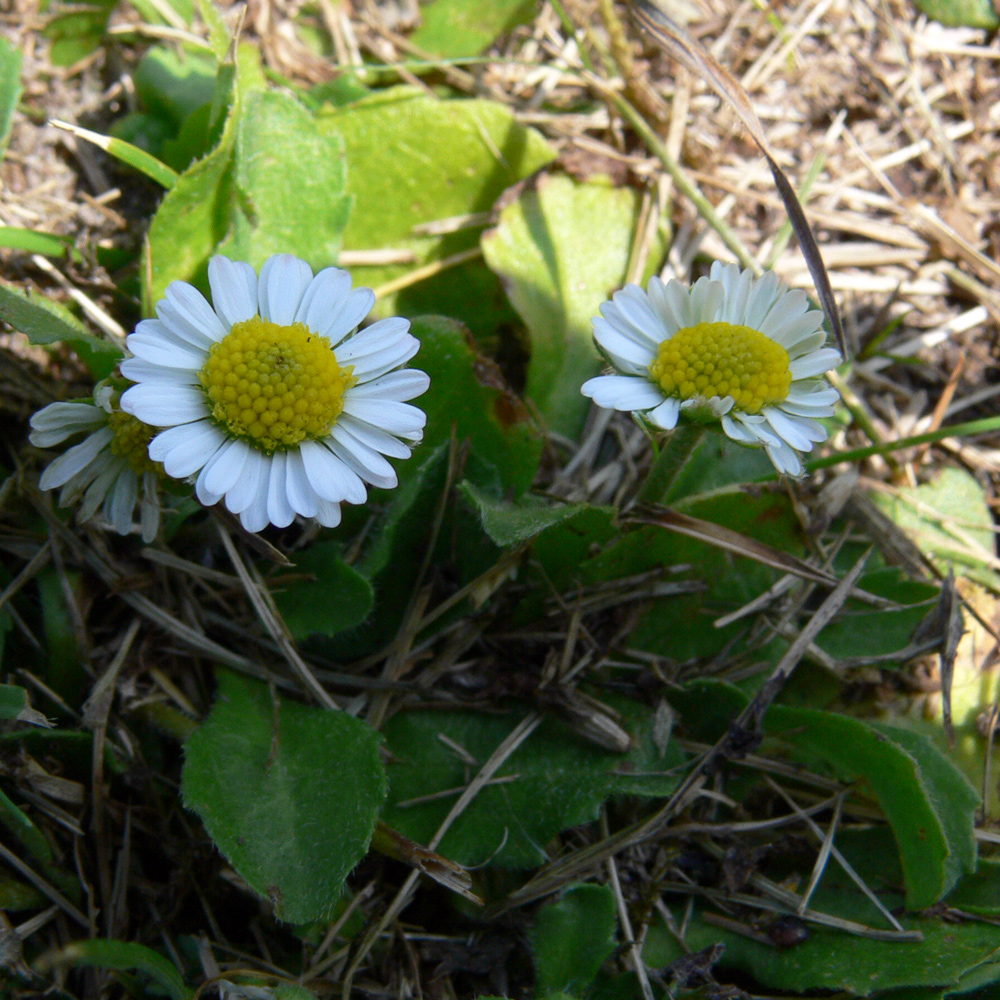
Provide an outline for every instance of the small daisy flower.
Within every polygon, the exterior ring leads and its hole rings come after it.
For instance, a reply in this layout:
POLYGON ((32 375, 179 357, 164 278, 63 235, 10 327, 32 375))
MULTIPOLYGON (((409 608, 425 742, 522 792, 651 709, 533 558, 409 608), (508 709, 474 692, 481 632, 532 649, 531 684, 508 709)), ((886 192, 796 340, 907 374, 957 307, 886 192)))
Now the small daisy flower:
POLYGON ((393 317, 356 330, 375 303, 374 293, 365 287, 352 290, 348 272, 331 267, 314 274, 306 262, 285 253, 268 258, 258 276, 251 265, 216 255, 207 267, 212 305, 189 283, 173 281, 156 307, 157 319, 142 320, 126 344, 135 357, 121 363, 122 374, 136 383, 122 395, 122 408, 144 422, 165 429, 150 443, 149 456, 177 479, 195 478, 195 495, 207 507, 222 499, 249 532, 260 531, 270 523, 283 528, 298 514, 332 528, 340 522, 342 501, 360 505, 367 499, 367 485, 392 489, 398 477, 386 457, 405 459, 422 436, 426 414, 406 402, 429 388, 426 373, 401 368, 417 351, 420 343, 408 333, 409 321, 393 317))
POLYGON ((708 277, 701 277, 690 289, 680 281, 651 278, 647 291, 629 284, 600 307, 601 316, 593 320, 594 337, 620 374, 598 376, 584 383, 581 391, 603 407, 638 413, 651 424, 667 431, 675 428, 682 410, 697 418, 719 419, 726 435, 741 444, 764 448, 778 471, 795 476, 803 471, 798 452, 808 452, 828 435, 817 418, 832 416, 839 395, 821 375, 841 362, 838 351, 824 347, 823 313, 810 307, 805 291, 788 289, 771 271, 758 279, 735 265, 715 262, 708 277))
POLYGON ((154 430, 115 406, 115 390, 106 384, 96 389, 93 401, 59 402, 48 405, 31 418, 30 442, 37 447, 49 448, 81 433, 89 432, 87 437, 50 463, 41 476, 40 487, 45 490, 61 487, 59 506, 68 506, 82 500, 79 515, 81 521, 90 520, 102 507, 104 519, 121 535, 127 535, 132 528, 135 506, 139 502, 142 539, 147 543, 153 540, 158 530, 160 518, 158 487, 159 470, 147 453, 154 430))

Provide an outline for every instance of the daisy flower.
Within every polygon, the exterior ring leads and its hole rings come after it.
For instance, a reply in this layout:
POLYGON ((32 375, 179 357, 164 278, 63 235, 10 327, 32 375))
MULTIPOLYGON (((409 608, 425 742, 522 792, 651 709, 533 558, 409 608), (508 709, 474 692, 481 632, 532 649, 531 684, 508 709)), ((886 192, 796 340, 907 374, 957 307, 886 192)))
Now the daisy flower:
POLYGON ((49 448, 81 433, 88 433, 87 437, 54 460, 43 472, 39 486, 44 490, 61 487, 59 506, 68 506, 82 499, 79 515, 81 521, 90 520, 102 507, 104 519, 122 536, 131 532, 135 507, 139 502, 142 539, 147 543, 152 541, 158 530, 160 515, 158 488, 159 469, 148 455, 148 446, 154 430, 115 406, 116 391, 105 383, 95 391, 93 401, 58 402, 48 405, 31 418, 30 442, 37 447, 49 448))
POLYGON ((764 448, 778 471, 795 476, 803 472, 799 452, 808 452, 828 435, 817 418, 832 416, 839 395, 821 375, 841 362, 838 351, 824 347, 823 313, 810 307, 805 291, 788 289, 771 271, 758 279, 735 265, 715 262, 708 277, 701 277, 690 289, 680 281, 651 278, 647 291, 629 284, 600 307, 601 316, 593 320, 594 338, 620 374, 598 376, 584 383, 581 391, 603 407, 635 412, 656 427, 669 431, 676 426, 682 410, 699 419, 719 419, 726 435, 740 444, 764 448))
POLYGON ((340 522, 340 503, 364 503, 368 485, 391 489, 398 481, 387 457, 404 459, 421 437, 426 418, 421 410, 405 402, 425 392, 430 380, 424 372, 400 369, 420 348, 404 318, 388 318, 356 330, 376 301, 370 288, 352 289, 348 272, 331 267, 314 274, 306 262, 286 253, 268 258, 258 276, 251 265, 216 255, 207 266, 212 305, 189 283, 173 281, 156 307, 157 318, 140 322, 126 344, 134 356, 121 364, 122 374, 136 383, 122 395, 121 409, 162 430, 150 443, 149 454, 172 478, 195 479, 195 492, 202 505, 213 505, 222 499, 249 532, 289 525, 297 513, 332 528, 340 522))

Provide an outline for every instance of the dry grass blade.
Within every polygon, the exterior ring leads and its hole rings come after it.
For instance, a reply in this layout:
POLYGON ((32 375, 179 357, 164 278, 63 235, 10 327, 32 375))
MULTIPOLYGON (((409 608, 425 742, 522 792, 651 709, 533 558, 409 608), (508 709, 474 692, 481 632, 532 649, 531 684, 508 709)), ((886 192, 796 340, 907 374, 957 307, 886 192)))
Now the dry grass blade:
POLYGON ((742 85, 702 47, 700 43, 650 0, 630 0, 631 11, 638 24, 670 55, 689 70, 703 78, 736 112, 766 159, 796 235, 811 276, 843 358, 848 358, 845 335, 826 269, 817 244, 796 193, 775 159, 756 113, 742 85))
MULTIPOLYGON (((701 540, 709 544, 820 585, 834 587, 838 585, 838 580, 834 575, 813 566, 795 557, 726 527, 664 507, 639 508, 640 512, 625 519, 626 523, 651 525, 701 540)), ((893 607, 892 602, 859 589, 853 589, 850 596, 880 608, 893 607)))
POLYGON ((340 706, 323 687, 295 648, 294 642, 271 599, 270 593, 262 581, 253 578, 248 567, 241 558, 224 525, 217 522, 218 531, 226 551, 257 614, 289 664, 298 675, 306 687, 326 709, 339 710, 340 706))

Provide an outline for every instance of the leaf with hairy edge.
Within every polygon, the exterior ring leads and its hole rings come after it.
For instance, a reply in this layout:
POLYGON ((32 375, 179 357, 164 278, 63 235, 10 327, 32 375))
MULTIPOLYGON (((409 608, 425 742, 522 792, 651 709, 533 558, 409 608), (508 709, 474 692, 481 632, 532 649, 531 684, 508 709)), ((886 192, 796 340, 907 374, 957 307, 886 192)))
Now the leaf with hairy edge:
POLYGON ((0 319, 27 336, 32 343, 41 345, 64 342, 74 347, 78 345, 98 354, 117 355, 121 353, 118 347, 91 334, 83 323, 64 307, 43 296, 33 293, 27 293, 8 285, 0 283, 0 319))
POLYGON ((558 992, 566 992, 575 996, 584 996, 604 962, 616 949, 617 914, 614 894, 607 885, 578 884, 569 886, 559 899, 547 903, 538 910, 530 934, 530 942, 537 972, 536 995, 542 997, 558 992))
MULTIPOLYGON (((780 739, 787 752, 802 762, 815 767, 821 760, 843 779, 858 782, 860 789, 876 798, 893 831, 905 881, 907 908, 920 909, 933 905, 954 886, 961 873, 975 868, 975 855, 971 841, 977 797, 966 779, 930 741, 892 728, 890 737, 862 720, 820 710, 773 705, 764 718, 764 734, 780 739)), ((671 696, 671 702, 699 738, 717 740, 732 719, 747 703, 746 694, 731 685, 706 680, 692 682, 683 692, 671 696)))
POLYGON ((587 505, 579 504, 554 505, 528 497, 524 502, 517 504, 501 501, 470 483, 464 482, 459 485, 459 492, 479 514, 483 528, 495 545, 509 547, 523 544, 550 528, 574 518, 583 511, 589 509, 587 505))
POLYGON ((251 263, 257 269, 274 253, 292 253, 308 262, 315 272, 335 262, 353 199, 345 193, 346 171, 343 140, 335 134, 320 133, 312 115, 292 96, 278 91, 251 93, 245 100, 239 119, 235 146, 234 179, 237 195, 233 204, 232 233, 218 248, 220 253, 251 263))
POLYGON ((386 778, 378 748, 381 737, 364 723, 346 714, 277 699, 266 685, 220 671, 218 698, 206 722, 186 741, 182 789, 184 804, 198 813, 215 844, 254 891, 270 899, 279 918, 293 923, 324 919, 339 899, 346 876, 366 854, 386 791, 386 778))
MULTIPOLYGON (((655 746, 653 713, 643 705, 602 694, 602 700, 621 715, 621 723, 631 735, 634 747, 625 754, 610 752, 580 738, 565 722, 550 716, 511 755, 453 824, 437 849, 447 857, 468 866, 488 863, 518 869, 535 866, 547 860, 546 845, 560 830, 596 819, 602 802, 616 794, 659 796, 670 794, 678 782, 673 772, 683 761, 683 754, 671 743, 661 750, 655 746)), ((390 797, 382 819, 412 839, 425 844, 435 832, 465 786, 528 713, 524 708, 498 715, 468 711, 403 711, 389 720, 383 731, 394 759, 389 766, 390 797)))
POLYGON ((301 641, 314 634, 332 635, 361 623, 372 609, 374 598, 371 582, 341 559, 341 545, 331 542, 318 542, 294 554, 295 574, 304 574, 310 578, 292 583, 274 593, 275 602, 294 638, 301 641))

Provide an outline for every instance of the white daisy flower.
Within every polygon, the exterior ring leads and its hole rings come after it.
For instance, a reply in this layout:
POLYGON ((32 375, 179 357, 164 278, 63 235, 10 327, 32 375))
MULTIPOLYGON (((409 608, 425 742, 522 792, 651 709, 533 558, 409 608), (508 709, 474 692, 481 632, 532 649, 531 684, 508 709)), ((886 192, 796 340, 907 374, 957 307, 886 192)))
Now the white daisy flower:
POLYGON ((149 456, 175 478, 194 480, 199 502, 210 506, 222 499, 249 532, 261 531, 268 523, 284 528, 299 514, 333 528, 341 521, 340 503, 364 503, 368 485, 389 489, 397 484, 396 474, 386 457, 405 459, 422 436, 426 414, 406 402, 427 390, 430 380, 424 372, 400 369, 417 351, 420 343, 408 333, 409 321, 393 317, 356 331, 374 304, 374 293, 365 287, 352 290, 349 273, 331 266, 314 276, 307 262, 286 254, 269 257, 257 275, 251 265, 216 255, 207 266, 212 305, 189 283, 173 281, 156 307, 157 319, 141 321, 126 343, 135 357, 121 363, 122 374, 136 383, 122 395, 122 408, 144 422, 166 428, 150 443, 149 456))
POLYGON ((821 375, 841 362, 838 351, 824 347, 823 313, 810 307, 805 291, 788 289, 772 271, 758 278, 734 265, 715 262, 708 277, 701 277, 690 289, 680 281, 651 278, 646 292, 631 283, 600 307, 601 316, 593 320, 594 337, 620 374, 598 376, 584 383, 581 391, 603 407, 636 412, 657 428, 673 430, 683 409, 695 417, 719 419, 726 435, 744 445, 764 448, 778 471, 795 476, 803 471, 798 452, 808 452, 828 436, 818 418, 832 416, 839 395, 821 375))
POLYGON ((115 392, 108 384, 98 388, 92 401, 60 402, 49 404, 31 418, 30 442, 37 447, 49 448, 81 433, 89 432, 88 436, 49 464, 41 476, 40 487, 45 490, 61 487, 59 506, 68 506, 82 499, 79 515, 81 521, 90 520, 102 507, 104 519, 122 536, 131 532, 136 502, 140 505, 141 538, 149 544, 158 532, 160 517, 158 486, 159 471, 148 455, 148 446, 154 430, 114 405, 115 392))

